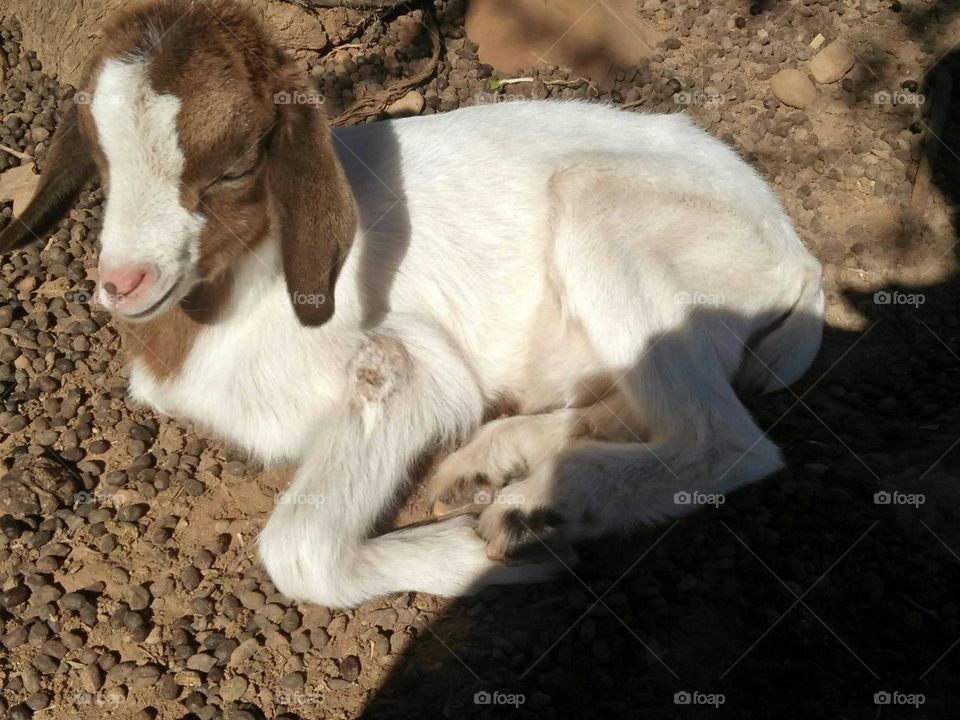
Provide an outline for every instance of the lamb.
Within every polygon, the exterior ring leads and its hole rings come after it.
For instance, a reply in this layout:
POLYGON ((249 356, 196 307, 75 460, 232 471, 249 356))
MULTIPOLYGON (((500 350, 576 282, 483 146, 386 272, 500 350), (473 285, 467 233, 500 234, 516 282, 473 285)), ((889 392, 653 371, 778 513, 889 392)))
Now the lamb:
POLYGON ((679 115, 642 115, 584 103, 509 103, 329 131, 311 84, 245 9, 229 0, 150 0, 114 19, 54 140, 37 197, 0 235, 0 253, 43 238, 68 209, 86 181, 98 175, 108 200, 100 239, 98 299, 118 323, 131 365, 130 394, 160 412, 196 421, 266 462, 295 461, 299 469, 258 538, 260 558, 278 590, 294 599, 344 607, 399 590, 459 596, 489 585, 545 581, 573 559, 576 540, 612 535, 689 512, 699 495, 720 496, 780 469, 780 453, 752 419, 733 389, 773 391, 799 379, 819 351, 824 309, 820 265, 804 248, 773 192, 735 153, 679 115), (416 460, 440 447, 455 448, 429 481, 437 520, 376 536, 373 527, 396 501, 416 460), (505 402, 517 413, 482 425, 486 412, 505 402))

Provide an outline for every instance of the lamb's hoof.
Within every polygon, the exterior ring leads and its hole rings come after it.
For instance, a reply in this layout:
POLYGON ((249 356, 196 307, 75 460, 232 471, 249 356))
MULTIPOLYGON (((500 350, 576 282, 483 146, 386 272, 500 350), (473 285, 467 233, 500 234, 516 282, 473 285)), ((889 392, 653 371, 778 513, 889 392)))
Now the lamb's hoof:
POLYGON ((458 515, 471 514, 480 515, 492 501, 494 494, 494 488, 484 474, 477 473, 469 477, 463 476, 448 484, 440 491, 433 504, 432 511, 435 518, 441 519, 458 515))
POLYGON ((510 565, 533 564, 547 562, 558 562, 568 567, 578 562, 578 557, 564 529, 565 519, 556 511, 543 507, 528 510, 517 507, 500 508, 495 505, 482 513, 477 529, 487 542, 487 554, 489 558, 510 565))

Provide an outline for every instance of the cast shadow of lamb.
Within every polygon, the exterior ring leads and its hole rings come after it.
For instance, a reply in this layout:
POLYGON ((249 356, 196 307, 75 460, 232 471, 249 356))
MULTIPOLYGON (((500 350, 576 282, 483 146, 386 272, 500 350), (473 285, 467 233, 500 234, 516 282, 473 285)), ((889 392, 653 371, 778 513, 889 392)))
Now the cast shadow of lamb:
MULTIPOLYGON (((823 354, 800 382, 789 389, 748 401, 761 428, 782 448, 786 470, 724 496, 723 502, 653 527, 639 527, 630 535, 582 543, 579 564, 568 566, 556 582, 539 586, 498 588, 452 602, 406 642, 385 683, 363 712, 364 719, 423 717, 634 717, 646 710, 656 717, 673 717, 685 701, 721 704, 718 717, 859 717, 875 711, 875 692, 925 693, 930 718, 954 706, 960 696, 949 680, 960 668, 960 654, 945 654, 958 635, 954 599, 960 590, 960 563, 941 543, 960 549, 960 492, 955 481, 959 464, 949 453, 952 431, 942 420, 952 408, 930 406, 930 383, 960 397, 957 363, 932 334, 888 305, 873 305, 874 314, 863 332, 826 331, 823 354), (940 439, 916 448, 916 433, 936 434, 940 439), (919 492, 926 498, 923 506, 908 505, 919 492), (884 504, 883 493, 898 493, 892 504, 884 504)), ((957 297, 957 286, 927 289, 928 297, 957 297)), ((409 608, 408 595, 376 604, 409 608)))
POLYGON ((398 269, 408 250, 411 230, 401 170, 400 149, 394 130, 388 122, 366 126, 337 128, 333 132, 333 146, 355 193, 369 199, 360 206, 360 229, 363 237, 355 251, 360 253, 361 274, 368 279, 361 290, 366 294, 361 299, 363 327, 373 327, 379 324, 389 311, 389 297, 398 269))

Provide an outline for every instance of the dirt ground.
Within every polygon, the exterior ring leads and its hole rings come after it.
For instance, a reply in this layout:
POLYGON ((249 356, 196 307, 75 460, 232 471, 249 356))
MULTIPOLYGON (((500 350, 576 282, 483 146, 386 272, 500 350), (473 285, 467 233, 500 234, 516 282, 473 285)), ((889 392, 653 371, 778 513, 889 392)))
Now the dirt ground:
MULTIPOLYGON (((749 401, 757 419, 784 451, 787 470, 683 520, 582 549, 580 564, 555 584, 491 591, 459 602, 406 593, 344 612, 291 603, 276 593, 255 559, 254 537, 288 478, 283 468, 265 471, 203 431, 129 403, 118 337, 103 310, 90 303, 103 195, 91 187, 48 243, 0 260, 0 714, 14 718, 595 718, 955 718, 960 697, 960 428, 960 336, 956 222, 960 204, 960 92, 955 46, 960 44, 960 3, 931 0, 803 0, 748 3, 729 0, 636 0, 632 20, 664 38, 640 66, 616 68, 606 83, 585 81, 579 67, 497 68, 483 64, 476 44, 465 36, 463 2, 438 0, 407 5, 386 15, 335 11, 341 49, 303 55, 332 116, 422 71, 430 74, 390 112, 445 112, 471 104, 551 97, 613 103, 634 112, 688 112, 705 129, 731 144, 773 185, 810 249, 823 261, 829 305, 823 352, 805 378, 790 390, 749 401), (811 59, 837 39, 853 54, 835 52, 811 66, 811 59), (433 20, 443 40, 439 64, 431 68, 433 20)), ((71 90, 46 77, 14 23, 0 27, 0 146, 0 172, 42 158, 71 90)), ((596 58, 572 54, 588 70, 596 58)))

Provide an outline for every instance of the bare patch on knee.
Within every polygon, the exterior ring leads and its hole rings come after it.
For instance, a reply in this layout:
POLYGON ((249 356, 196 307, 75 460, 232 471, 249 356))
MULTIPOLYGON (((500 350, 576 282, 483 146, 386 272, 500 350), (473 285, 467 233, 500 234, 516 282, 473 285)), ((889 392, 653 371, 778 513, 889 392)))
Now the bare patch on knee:
POLYGON ((403 343, 396 338, 384 335, 372 335, 362 346, 353 360, 350 374, 351 380, 350 400, 353 406, 359 408, 383 401, 395 392, 399 385, 409 376, 411 368, 411 359, 403 343))

